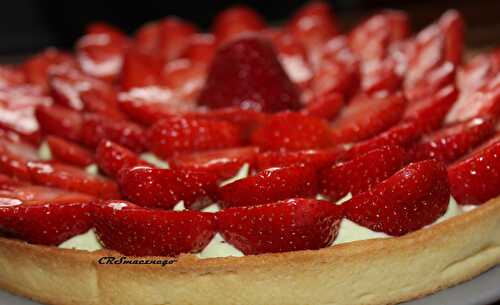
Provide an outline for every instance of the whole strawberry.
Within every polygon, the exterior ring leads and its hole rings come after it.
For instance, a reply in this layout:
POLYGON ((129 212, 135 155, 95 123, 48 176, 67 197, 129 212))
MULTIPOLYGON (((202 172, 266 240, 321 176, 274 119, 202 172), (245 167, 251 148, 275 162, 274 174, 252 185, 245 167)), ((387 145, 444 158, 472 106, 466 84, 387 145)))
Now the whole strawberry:
POLYGON ((290 109, 300 109, 300 98, 297 90, 282 67, 270 42, 261 38, 253 36, 238 39, 223 46, 218 50, 213 61, 205 86, 198 99, 199 104, 215 108, 235 106, 247 109, 261 110, 267 112, 275 112, 290 109))
POLYGON ((309 199, 296 198, 258 206, 232 208, 223 210, 216 215, 219 230, 227 242, 233 245, 247 255, 272 252, 281 252, 301 250, 310 250, 322 248, 331 244, 337 235, 342 214, 342 208, 329 202, 309 199))

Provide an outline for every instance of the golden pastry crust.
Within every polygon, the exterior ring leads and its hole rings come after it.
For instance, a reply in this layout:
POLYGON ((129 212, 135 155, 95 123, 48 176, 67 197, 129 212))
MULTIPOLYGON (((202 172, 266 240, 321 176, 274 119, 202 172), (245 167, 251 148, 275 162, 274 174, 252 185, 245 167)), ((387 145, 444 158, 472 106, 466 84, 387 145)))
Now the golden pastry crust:
POLYGON ((110 251, 88 252, 33 245, 14 240, 0 238, 0 287, 12 292, 47 304, 60 305, 145 305, 176 304, 239 305, 306 304, 322 305, 331 304, 392 304, 423 296, 467 280, 500 263, 500 196, 475 210, 444 222, 399 238, 368 240, 339 245, 315 251, 301 251, 277 254, 268 254, 238 258, 231 257, 201 260, 192 255, 181 256, 176 263, 164 266, 158 265, 104 265, 97 262, 102 256, 120 256, 110 251))

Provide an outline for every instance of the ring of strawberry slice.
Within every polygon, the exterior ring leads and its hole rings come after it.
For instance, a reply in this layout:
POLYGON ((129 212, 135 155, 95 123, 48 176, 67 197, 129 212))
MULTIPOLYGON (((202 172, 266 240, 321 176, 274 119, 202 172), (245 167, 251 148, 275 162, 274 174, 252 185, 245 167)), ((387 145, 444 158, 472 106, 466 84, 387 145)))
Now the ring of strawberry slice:
POLYGON ((244 254, 321 249, 334 243, 343 219, 391 236, 400 236, 431 225, 446 212, 451 196, 461 205, 480 205, 500 195, 500 77, 499 51, 478 56, 462 67, 463 21, 459 13, 451 10, 417 34, 410 37, 408 16, 402 11, 383 11, 369 18, 342 36, 332 11, 326 3, 311 3, 302 8, 287 25, 270 29, 256 11, 241 6, 228 9, 216 18, 212 33, 199 33, 195 25, 173 17, 146 24, 131 38, 112 26, 99 23, 89 26, 76 46, 76 56, 51 49, 31 58, 20 67, 0 66, 0 234, 37 244, 55 245, 93 228, 103 246, 127 255, 171 256, 202 251, 217 233, 244 254), (39 157, 37 145, 46 140, 51 156, 39 157), (99 170, 98 175, 88 170, 95 162, 99 170), (158 158, 168 163, 168 167, 155 165, 158 158), (214 204, 218 207, 214 213, 205 209, 214 204))

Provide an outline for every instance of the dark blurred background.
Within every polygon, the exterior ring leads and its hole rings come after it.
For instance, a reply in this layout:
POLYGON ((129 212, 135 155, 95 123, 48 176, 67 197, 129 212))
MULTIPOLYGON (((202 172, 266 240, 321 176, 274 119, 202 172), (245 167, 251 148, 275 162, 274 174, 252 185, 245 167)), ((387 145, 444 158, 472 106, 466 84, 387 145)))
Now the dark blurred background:
MULTIPOLYGON (((278 23, 286 18, 305 2, 296 0, 282 1, 192 1, 188 0, 176 1, 154 1, 150 0, 113 2, 100 0, 70 1, 5 0, 0 2, 0 18, 1 22, 0 33, 0 56, 5 57, 14 54, 29 54, 49 46, 71 48, 75 40, 82 32, 86 24, 92 21, 103 20, 118 26, 131 34, 139 26, 147 21, 157 19, 167 15, 176 15, 194 22, 202 28, 209 29, 211 21, 218 11, 234 4, 246 4, 255 8, 272 23, 278 23)), ((472 47, 479 47, 500 44, 500 0, 453 1, 393 0, 336 0, 331 2, 344 28, 348 29, 361 17, 383 8, 397 8, 407 10, 410 14, 414 29, 419 29, 436 18, 447 8, 457 8, 465 15, 467 23, 467 44, 472 47)))

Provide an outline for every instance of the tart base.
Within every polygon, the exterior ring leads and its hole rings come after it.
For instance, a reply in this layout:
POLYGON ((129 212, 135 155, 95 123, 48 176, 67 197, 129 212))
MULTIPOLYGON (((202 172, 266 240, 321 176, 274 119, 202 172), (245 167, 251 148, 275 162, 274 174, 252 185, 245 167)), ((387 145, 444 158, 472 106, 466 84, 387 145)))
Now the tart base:
POLYGON ((108 256, 121 257, 117 252, 108 251, 88 252, 33 245, 15 240, 0 238, 0 287, 11 292, 46 304, 57 305, 150 305, 183 304, 241 305, 304 304, 324 305, 331 304, 363 304, 367 305, 392 304, 424 296, 470 279, 500 263, 500 196, 469 212, 433 226, 398 238, 368 240, 349 243, 314 251, 302 251, 254 256, 221 258, 200 260, 193 255, 183 255, 174 263, 163 267, 159 265, 107 265, 98 263, 100 258, 108 256))

